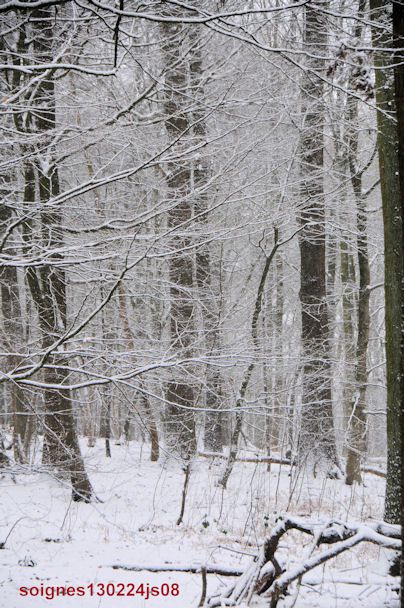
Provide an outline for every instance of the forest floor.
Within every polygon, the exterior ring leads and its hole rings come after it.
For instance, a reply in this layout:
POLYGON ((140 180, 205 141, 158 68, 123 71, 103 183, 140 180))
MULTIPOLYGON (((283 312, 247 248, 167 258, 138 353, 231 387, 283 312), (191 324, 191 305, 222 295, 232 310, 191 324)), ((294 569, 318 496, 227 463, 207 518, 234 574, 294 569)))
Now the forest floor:
MULTIPOLYGON (((177 463, 152 463, 148 460, 149 449, 134 443, 119 446, 112 444, 112 459, 105 458, 103 441, 99 440, 94 449, 83 445, 87 468, 97 495, 101 501, 90 504, 72 503, 68 486, 48 474, 28 472, 17 474, 14 480, 7 474, 0 481, 0 542, 4 540, 12 525, 19 520, 0 555, 0 608, 33 608, 47 606, 64 608, 197 608, 201 594, 201 574, 178 572, 155 573, 147 571, 133 572, 112 568, 113 564, 132 565, 203 564, 207 562, 238 568, 246 566, 260 543, 278 515, 287 512, 304 518, 339 519, 346 521, 371 521, 383 519, 384 479, 367 474, 364 486, 347 487, 342 481, 300 478, 292 488, 289 466, 272 465, 270 473, 265 464, 237 463, 225 492, 216 483, 224 463, 200 458, 194 465, 190 481, 183 524, 177 526, 184 476, 177 463), (59 586, 85 587, 83 596, 56 597, 51 599, 20 595, 20 587, 37 587, 40 594, 59 586), (98 595, 108 583, 116 584, 103 591, 139 592, 133 597, 98 595), (159 591, 170 595, 146 598, 147 586, 157 586, 159 591)), ((366 543, 307 574, 303 581, 295 604, 295 608, 377 608, 398 606, 397 595, 391 588, 398 580, 386 575, 391 552, 366 543)), ((282 539, 280 553, 288 566, 302 559, 312 539, 298 532, 291 532, 282 539)), ((208 578, 208 595, 233 579, 210 574, 208 578)), ((268 599, 260 598, 250 606, 268 608, 268 599)), ((290 606, 294 599, 293 593, 281 606, 290 606)))

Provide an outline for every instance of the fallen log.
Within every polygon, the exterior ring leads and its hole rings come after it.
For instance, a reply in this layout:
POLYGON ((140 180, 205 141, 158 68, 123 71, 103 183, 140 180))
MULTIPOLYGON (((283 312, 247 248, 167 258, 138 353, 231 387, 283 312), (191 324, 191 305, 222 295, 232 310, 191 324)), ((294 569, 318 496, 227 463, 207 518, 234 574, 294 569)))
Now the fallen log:
MULTIPOLYGON (((291 459, 275 456, 261 456, 257 455, 255 456, 248 457, 239 456, 235 457, 237 462, 260 463, 279 464, 283 464, 291 466, 291 459)), ((224 453, 208 452, 198 452, 198 456, 205 458, 216 458, 226 460, 228 458, 224 453)))
POLYGON ((376 467, 373 467, 365 465, 361 467, 361 471, 364 473, 372 474, 374 475, 385 479, 386 477, 386 472, 376 467))
POLYGON ((276 608, 280 599, 286 594, 290 585, 298 578, 299 582, 304 575, 320 565, 362 542, 370 542, 384 548, 401 551, 401 526, 379 522, 370 522, 366 524, 352 524, 335 520, 326 523, 319 521, 308 521, 289 516, 284 518, 279 518, 270 535, 266 538, 257 555, 254 556, 252 562, 244 569, 213 564, 192 563, 186 564, 166 562, 162 564, 113 564, 107 567, 129 571, 171 572, 171 571, 195 574, 202 573, 204 577, 209 574, 239 578, 219 592, 208 598, 207 607, 216 608, 223 606, 237 606, 242 602, 249 604, 253 595, 261 595, 265 593, 270 599, 270 608, 276 608), (288 571, 282 568, 276 555, 281 538, 290 530, 296 530, 311 536, 314 540, 310 554, 299 564, 288 571), (313 554, 321 544, 332 545, 328 550, 313 554))
POLYGON ((380 522, 372 522, 368 524, 350 524, 338 521, 332 521, 325 524, 321 522, 306 521, 291 517, 280 518, 270 535, 265 541, 260 551, 237 581, 209 598, 207 604, 208 608, 216 608, 223 605, 230 606, 237 606, 243 601, 248 605, 254 594, 261 595, 265 593, 270 599, 270 608, 276 608, 279 600, 287 593, 289 585, 311 570, 362 542, 370 542, 389 549, 401 550, 400 526, 391 525, 380 522), (310 554, 299 564, 288 571, 281 567, 276 554, 281 537, 292 529, 311 535, 314 541, 310 554), (322 544, 334 545, 327 550, 314 554, 315 550, 322 544))
POLYGON ((149 564, 113 564, 107 567, 129 571, 142 572, 140 571, 159 572, 184 572, 196 574, 205 570, 207 574, 214 574, 222 576, 231 576, 235 577, 240 576, 243 572, 241 568, 228 567, 215 564, 205 564, 197 563, 191 564, 169 563, 153 565, 149 564))
MULTIPOLYGON (((277 456, 276 455, 266 456, 254 455, 256 456, 236 456, 236 462, 254 463, 258 464, 262 463, 271 464, 277 464, 289 466, 292 466, 292 462, 289 458, 277 456)), ((374 475, 382 478, 386 478, 386 472, 379 468, 366 465, 361 466, 361 472, 374 475)), ((228 458, 224 453, 210 452, 198 452, 198 456, 205 458, 214 458, 224 460, 228 458)))

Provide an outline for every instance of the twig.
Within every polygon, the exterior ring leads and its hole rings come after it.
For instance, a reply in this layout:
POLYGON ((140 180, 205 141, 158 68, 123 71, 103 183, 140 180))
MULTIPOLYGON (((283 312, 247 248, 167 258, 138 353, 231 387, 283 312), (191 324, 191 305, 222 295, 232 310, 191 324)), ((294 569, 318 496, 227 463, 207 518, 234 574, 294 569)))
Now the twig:
POLYGON ((0 542, 0 550, 5 548, 6 543, 9 537, 16 526, 21 520, 25 519, 25 517, 21 517, 15 522, 9 531, 4 541, 2 542, 0 542))

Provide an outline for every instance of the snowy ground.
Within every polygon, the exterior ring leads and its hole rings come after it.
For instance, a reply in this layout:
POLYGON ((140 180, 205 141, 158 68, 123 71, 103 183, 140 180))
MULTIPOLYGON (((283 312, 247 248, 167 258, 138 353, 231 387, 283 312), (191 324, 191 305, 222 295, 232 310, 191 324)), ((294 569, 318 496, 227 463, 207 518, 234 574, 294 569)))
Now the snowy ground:
MULTIPOLYGON (((255 553, 258 542, 262 541, 267 526, 271 527, 278 515, 287 511, 295 515, 356 521, 381 520, 383 511, 384 480, 368 474, 365 486, 349 488, 340 481, 301 480, 292 488, 288 467, 273 465, 270 473, 265 464, 237 463, 226 491, 218 488, 216 482, 224 464, 201 459, 194 465, 183 525, 175 526, 179 512, 184 474, 176 463, 162 464, 148 462, 148 449, 135 444, 129 446, 113 446, 112 459, 105 459, 102 440, 94 449, 83 446, 90 476, 100 502, 89 505, 72 503, 69 489, 48 474, 28 473, 17 475, 14 482, 8 475, 0 480, 0 542, 4 540, 12 525, 21 517, 0 554, 0 608, 33 608, 47 606, 60 608, 197 608, 201 593, 201 574, 133 572, 110 568, 114 564, 216 563, 240 568, 249 563, 250 558, 242 553, 255 553), (52 599, 19 595, 22 586, 43 588, 61 586, 84 587, 85 596, 59 597, 52 599), (115 591, 132 592, 143 582, 145 593, 148 585, 171 594, 165 597, 149 597, 138 595, 127 597, 90 596, 92 582, 94 593, 103 591, 97 584, 115 583, 115 591), (179 596, 171 596, 172 584, 179 584, 179 596)), ((397 596, 390 586, 397 582, 385 574, 389 552, 369 544, 364 544, 338 558, 331 565, 314 570, 305 577, 295 604, 295 608, 341 608, 397 606, 397 596)), ((299 533, 290 533, 281 543, 284 559, 289 565, 303 556, 311 540, 299 533)), ((228 578, 208 575, 208 593, 229 582, 228 578)), ((261 598, 251 606, 268 608, 268 600, 261 598)), ((288 607, 294 601, 292 595, 283 605, 288 607)))

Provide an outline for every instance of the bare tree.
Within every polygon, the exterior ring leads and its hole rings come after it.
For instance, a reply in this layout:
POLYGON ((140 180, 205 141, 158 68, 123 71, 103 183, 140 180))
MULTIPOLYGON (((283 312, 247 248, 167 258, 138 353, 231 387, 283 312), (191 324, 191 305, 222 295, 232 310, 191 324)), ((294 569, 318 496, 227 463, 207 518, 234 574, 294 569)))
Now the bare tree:
MULTIPOLYGON (((35 266, 28 266, 26 273, 27 282, 38 316, 44 360, 44 381, 47 387, 44 392, 45 407, 43 461, 68 473, 72 483, 73 500, 90 501, 92 494, 92 489, 86 473, 80 451, 74 420, 71 395, 63 386, 67 376, 64 366, 65 360, 57 345, 66 328, 66 281, 60 252, 63 242, 61 231, 61 212, 49 202, 60 193, 58 166, 53 163, 54 153, 53 140, 56 123, 55 82, 53 74, 45 72, 31 90, 26 94, 26 101, 31 100, 27 118, 22 111, 15 114, 15 127, 27 140, 34 139, 34 145, 23 144, 22 152, 26 157, 24 169, 24 203, 25 217, 22 229, 25 251, 32 254, 41 243, 51 251, 49 262, 35 266), (31 219, 33 210, 37 218, 31 219)), ((53 24, 54 8, 40 8, 32 11, 29 22, 21 26, 18 45, 24 61, 33 60, 46 63, 52 61, 56 43, 53 24)), ((21 72, 15 78, 21 77, 21 72)))
POLYGON ((300 146, 300 193, 299 218, 303 229, 300 235, 300 254, 301 258, 300 289, 302 332, 303 384, 301 427, 299 443, 300 460, 302 464, 308 460, 321 462, 329 470, 337 464, 337 455, 334 430, 329 353, 329 330, 326 285, 326 257, 324 191, 324 85, 320 75, 325 68, 321 56, 327 45, 327 19, 321 9, 322 2, 305 5, 303 37, 304 48, 307 53, 306 68, 302 75, 301 86, 301 102, 302 128, 300 146))
MULTIPOLYGON (((399 479, 401 467, 400 463, 401 435, 399 423, 401 403, 400 384, 399 380, 402 363, 402 357, 397 339, 401 332, 401 310, 402 304, 400 287, 403 274, 403 256, 401 248, 396 245, 401 242, 402 230, 401 201, 399 177, 399 162, 397 154, 398 142, 397 128, 394 123, 395 103, 394 90, 391 85, 390 57, 382 52, 377 52, 375 56, 376 78, 376 99, 379 110, 377 114, 378 128, 378 148, 384 228, 385 290, 386 363, 387 385, 387 475, 385 518, 387 522, 398 523, 400 510, 400 495, 397 480, 399 479)), ((392 38, 390 4, 381 0, 371 0, 370 4, 372 20, 383 27, 372 28, 373 44, 379 48, 392 48, 392 38)))
MULTIPOLYGON (((190 238, 187 234, 187 229, 193 215, 192 202, 190 197, 191 181, 191 165, 188 159, 178 158, 168 164, 167 184, 170 207, 168 214, 168 226, 173 235, 171 241, 172 254, 169 261, 170 299, 170 338, 172 351, 185 358, 191 356, 196 320, 193 273, 194 265, 190 238)), ((186 54, 188 38, 186 26, 180 23, 166 23, 160 26, 162 37, 162 57, 165 68, 165 96, 164 103, 166 115, 165 122, 167 133, 178 156, 184 150, 184 142, 189 134, 192 123, 187 108, 189 63, 186 54)), ((167 402, 165 416, 166 439, 170 449, 177 451, 187 461, 196 449, 195 421, 193 409, 196 402, 196 391, 190 376, 183 370, 178 377, 167 383, 166 394, 167 402)), ((178 8, 170 9, 176 17, 179 13, 178 8)))

